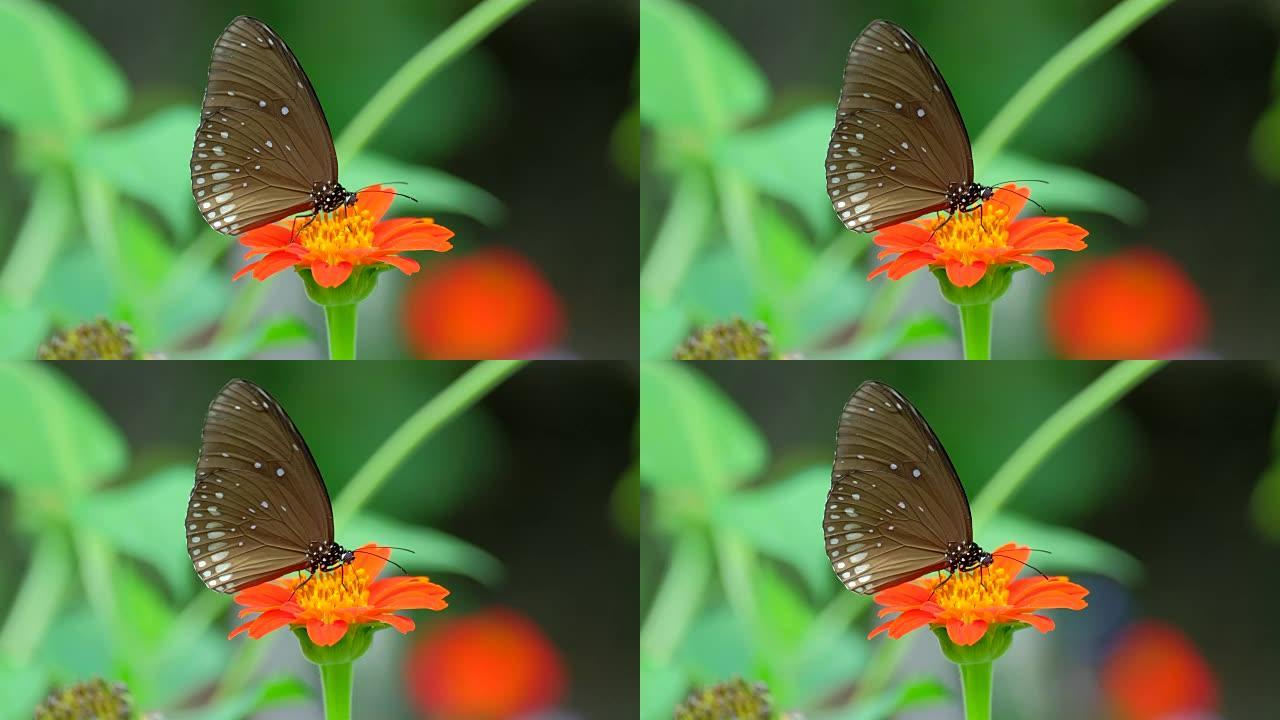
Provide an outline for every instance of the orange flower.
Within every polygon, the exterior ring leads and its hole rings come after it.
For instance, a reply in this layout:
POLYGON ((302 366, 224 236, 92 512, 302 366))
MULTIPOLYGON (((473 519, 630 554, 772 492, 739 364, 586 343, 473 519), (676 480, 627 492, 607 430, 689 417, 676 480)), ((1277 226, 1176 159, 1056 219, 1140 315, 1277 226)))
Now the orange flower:
POLYGON ((424 577, 406 576, 376 579, 392 553, 390 549, 370 543, 355 551, 355 560, 350 565, 331 572, 318 572, 308 580, 294 577, 257 585, 236 594, 235 601, 245 607, 239 612, 242 618, 255 613, 259 614, 230 633, 229 639, 245 631, 255 640, 283 626, 306 627, 310 640, 317 646, 332 646, 342 639, 350 626, 367 623, 385 623, 405 634, 415 628, 414 621, 393 613, 398 610, 417 609, 443 610, 446 606, 447 590, 424 577))
POLYGON ((1142 621, 1123 630, 1115 640, 1101 667, 1100 678, 1104 693, 1115 712, 1113 716, 1125 720, 1168 720, 1172 718, 1218 717, 1219 687, 1211 666, 1185 633, 1172 625, 1150 620, 1142 621))
POLYGON ((1083 250, 1087 230, 1070 223, 1063 217, 1038 217, 1015 220, 1025 205, 1030 189, 1009 184, 996 189, 993 197, 978 210, 952 215, 949 220, 941 216, 893 225, 880 230, 873 241, 883 248, 878 257, 883 260, 893 255, 897 257, 875 269, 867 279, 885 272, 891 280, 896 280, 922 267, 945 268, 950 283, 960 287, 971 287, 981 280, 989 267, 1008 264, 1025 264, 1045 275, 1054 269, 1053 262, 1034 253, 1045 250, 1083 250))
POLYGON ((431 218, 402 218, 382 220, 394 197, 388 189, 377 184, 360 192, 355 204, 313 217, 296 217, 254 229, 240 236, 239 241, 250 249, 245 255, 246 261, 262 255, 233 275, 233 281, 251 271, 255 279, 263 280, 286 268, 297 266, 310 269, 315 280, 322 287, 336 287, 345 282, 355 266, 387 263, 407 274, 417 272, 420 266, 416 261, 397 255, 401 252, 416 250, 449 251, 453 232, 434 223, 431 218))
POLYGON ((1026 623, 1046 634, 1055 627, 1053 619, 1035 614, 1037 610, 1053 608, 1083 609, 1088 590, 1061 577, 1014 579, 1031 553, 1028 547, 1007 543, 995 551, 992 566, 971 572, 957 572, 935 591, 944 578, 929 577, 898 585, 877 593, 873 599, 884 607, 878 613, 882 618, 894 613, 898 616, 880 625, 870 633, 869 638, 886 631, 895 639, 926 625, 946 628, 949 639, 957 645, 968 646, 978 643, 991 625, 1005 623, 1026 623))
POLYGON ((1059 354, 1074 359, 1164 358, 1187 353, 1204 340, 1209 328, 1209 314, 1202 294, 1183 268, 1166 254, 1140 246, 1112 256, 1074 265, 1050 291, 1047 308, 1051 335, 1059 354))

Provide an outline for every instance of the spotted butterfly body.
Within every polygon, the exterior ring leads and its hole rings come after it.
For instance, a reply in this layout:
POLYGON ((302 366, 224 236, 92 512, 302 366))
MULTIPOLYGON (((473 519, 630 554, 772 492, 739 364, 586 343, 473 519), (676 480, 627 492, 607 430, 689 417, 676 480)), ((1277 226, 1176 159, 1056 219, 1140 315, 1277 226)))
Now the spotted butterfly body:
POLYGON ((869 381, 862 384, 845 405, 838 427, 837 442, 823 524, 827 553, 833 569, 846 588, 868 595, 937 570, 966 571, 992 564, 992 556, 973 542, 971 513, 966 493, 942 444, 917 409, 902 395, 884 383, 869 381))
POLYGON ((921 45, 906 30, 893 23, 878 19, 867 26, 854 42, 847 57, 840 100, 825 162, 829 198, 840 220, 850 230, 869 232, 940 210, 955 212, 968 211, 993 196, 994 189, 974 182, 973 157, 968 133, 954 98, 936 65, 921 45))
POLYGON ((239 234, 303 211, 331 212, 357 199, 338 182, 338 164, 330 129, 312 85, 294 54, 276 32, 258 19, 242 16, 233 19, 214 44, 199 126, 197 130, 190 163, 193 196, 203 218, 213 229, 228 235, 239 234))
POLYGON ((207 411, 194 483, 185 517, 188 551, 198 577, 211 589, 228 594, 302 570, 331 570, 351 562, 354 555, 335 542, 331 504, 323 479, 301 434, 279 403, 264 390, 247 380, 234 379, 220 390, 207 411))

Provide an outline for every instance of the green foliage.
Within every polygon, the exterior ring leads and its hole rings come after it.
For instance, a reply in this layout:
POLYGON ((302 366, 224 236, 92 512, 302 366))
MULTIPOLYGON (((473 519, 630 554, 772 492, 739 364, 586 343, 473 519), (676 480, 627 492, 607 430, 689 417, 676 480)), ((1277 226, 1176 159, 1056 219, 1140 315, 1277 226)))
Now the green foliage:
POLYGON ((498 560, 485 551, 452 536, 430 528, 406 524, 374 513, 366 512, 357 515, 341 532, 352 541, 349 547, 358 547, 367 542, 412 549, 411 553, 395 552, 392 559, 410 571, 446 572, 466 576, 490 585, 496 584, 501 577, 502 569, 498 560))
POLYGON ((46 133, 52 130, 67 136, 73 136, 104 120, 111 119, 123 111, 129 97, 122 74, 98 45, 59 11, 48 4, 24 0, 10 0, 0 5, 0 66, 7 68, 5 93, 0 94, 0 122, 18 131, 46 133))

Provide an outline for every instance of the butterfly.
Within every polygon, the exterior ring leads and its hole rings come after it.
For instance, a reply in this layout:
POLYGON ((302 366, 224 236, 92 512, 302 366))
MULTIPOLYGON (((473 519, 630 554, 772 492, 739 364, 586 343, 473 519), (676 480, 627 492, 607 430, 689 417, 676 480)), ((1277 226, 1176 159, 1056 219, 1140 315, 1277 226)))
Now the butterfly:
POLYGON ((885 20, 875 20, 862 31, 848 53, 836 117, 826 158, 827 185, 831 203, 842 223, 851 230, 869 232, 938 211, 968 212, 992 197, 996 188, 974 182, 973 156, 969 136, 955 100, 942 75, 924 48, 904 28, 885 20))
POLYGON ((187 548, 196 573, 208 588, 228 594, 305 569, 312 573, 333 570, 351 563, 355 555, 334 541, 334 521, 329 495, 313 457, 299 431, 280 404, 269 393, 248 380, 232 379, 218 392, 207 411, 193 487, 186 515, 187 548))
POLYGON ((845 405, 837 430, 837 442, 823 525, 829 560, 840 581, 849 589, 867 595, 939 570, 970 571, 993 564, 993 556, 974 543, 969 502, 954 467, 939 439, 920 413, 902 394, 882 382, 864 381, 845 405))
POLYGON ((338 181, 338 166, 332 135, 314 89, 294 54, 276 32, 259 20, 242 15, 231 22, 215 42, 190 165, 193 195, 203 218, 214 230, 233 236, 304 211, 322 214, 356 202, 357 194, 346 190, 338 181))

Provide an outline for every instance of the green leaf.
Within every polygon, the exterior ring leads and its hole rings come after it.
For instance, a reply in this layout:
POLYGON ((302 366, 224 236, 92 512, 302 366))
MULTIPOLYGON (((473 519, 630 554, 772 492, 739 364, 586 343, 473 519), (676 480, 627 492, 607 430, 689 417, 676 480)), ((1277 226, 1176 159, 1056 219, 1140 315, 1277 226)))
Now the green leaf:
POLYGON ((682 309, 674 305, 659 305, 642 293, 640 300, 640 355, 641 359, 660 360, 669 360, 689 331, 689 323, 682 309))
POLYGON ((677 667, 671 664, 655 662, 642 654, 640 661, 640 720, 669 720, 672 716, 675 706, 684 699, 689 683, 684 673, 677 667))
POLYGON ((716 386, 692 368, 684 365, 649 363, 641 366, 640 434, 644 439, 640 449, 640 469, 642 481, 652 487, 703 489, 704 494, 712 495, 761 473, 767 460, 767 450, 763 437, 743 412, 716 386))
POLYGON ((678 0, 642 0, 641 5, 640 73, 644 79, 640 91, 640 113, 642 122, 666 131, 693 131, 706 140, 763 111, 769 100, 769 90, 763 74, 743 49, 720 27, 700 10, 678 0))
POLYGON ((397 196, 392 206, 392 212, 409 216, 432 216, 448 212, 463 214, 491 226, 498 224, 503 218, 505 209, 497 198, 477 186, 436 169, 408 164, 373 152, 364 152, 342 166, 343 184, 354 190, 378 183, 402 181, 406 184, 391 186, 398 191, 418 199, 419 204, 397 196))
POLYGON ((114 313, 112 297, 96 255, 90 248, 83 246, 72 251, 59 260, 55 272, 51 272, 37 293, 36 303, 50 313, 55 324, 60 327, 72 326, 114 313))
POLYGON ((118 115, 127 105, 127 87, 123 76, 107 55, 86 33, 52 5, 24 0, 10 0, 0 4, 0 67, 6 68, 4 93, 0 93, 0 122, 18 130, 73 135, 97 123, 118 115))
MULTIPOLYGON (((1045 206, 1048 215, 1056 215, 1071 211, 1082 211, 1102 213, 1132 225, 1139 224, 1145 215, 1145 207, 1141 199, 1121 186, 1076 168, 1045 162, 1007 151, 994 159, 984 176, 994 182, 1034 179, 1047 181, 1047 183, 1024 183, 1031 191, 1031 198, 1045 206)), ((1029 211, 1040 212, 1034 205, 1028 204, 1029 211)))
POLYGON ((398 552, 392 555, 394 560, 409 570, 455 573, 466 576, 488 585, 497 584, 503 572, 500 562, 487 552, 462 540, 434 529, 412 525, 369 512, 361 512, 340 531, 341 536, 348 539, 346 546, 353 549, 369 542, 411 549, 412 553, 398 552))
POLYGON ((71 500, 83 490, 117 474, 123 469, 127 452, 123 437, 101 410, 69 381, 45 365, 12 363, 0 366, 0 398, 4 398, 5 412, 0 414, 0 482, 22 490, 43 488, 60 489, 59 499, 71 500))
POLYGON ((242 691, 209 707, 198 710, 176 712, 171 715, 174 720, 237 720, 255 715, 260 711, 291 704, 311 697, 311 690, 305 683, 291 676, 273 675, 256 687, 242 691))
POLYGON ((5 298, 0 298, 0 360, 31 360, 35 358, 38 347, 49 335, 50 323, 47 313, 39 307, 32 306, 20 307, 5 298))
POLYGON ((937 704, 951 697, 951 692, 938 680, 931 678, 910 678, 899 685, 862 701, 850 712, 822 716, 831 720, 885 720, 896 717, 908 710, 937 704))
POLYGON ((714 158, 717 166, 736 170, 757 188, 794 206, 804 216, 813 234, 828 235, 838 226, 826 189, 826 177, 823 168, 835 112, 832 106, 820 105, 801 110, 772 125, 738 132, 721 140, 714 148, 714 158))
POLYGON ((307 343, 314 339, 310 326, 294 315, 284 315, 266 319, 258 326, 221 343, 204 347, 194 352, 175 356, 184 359, 232 360, 249 358, 257 354, 284 347, 307 343))
MULTIPOLYGON (((826 595, 825 589, 832 585, 832 571, 824 553, 819 551, 825 541, 813 509, 822 507, 831 482, 830 467, 815 466, 802 470, 785 479, 753 489, 735 492, 723 498, 713 509, 712 520, 716 526, 740 535, 760 553, 786 563, 796 569, 816 595, 826 595)), ((645 443, 650 441, 646 434, 645 443)))
MULTIPOLYGON (((924 312, 904 319, 899 323, 867 337, 860 336, 855 338, 853 355, 859 360, 880 359, 892 356, 907 349, 952 339, 954 335, 953 326, 933 312, 924 312)), ((832 357, 847 357, 848 351, 842 350, 831 354, 832 357)))
POLYGON ((1066 572, 1081 571, 1101 574, 1128 585, 1136 583, 1142 576, 1142 564, 1130 554, 1100 539, 1070 528, 1043 523, 1006 512, 996 515, 978 534, 977 540, 985 549, 992 550, 1007 542, 1014 542, 1034 548, 1048 550, 1050 554, 1032 553, 1031 563, 1045 572, 1066 572))
POLYGON ((0 720, 27 720, 32 717, 32 709, 46 697, 49 680, 47 671, 42 665, 30 663, 20 663, 6 656, 0 655, 0 698, 4 698, 4 702, 0 703, 0 720))
POLYGON ((39 665, 47 668, 57 681, 62 682, 91 677, 112 666, 112 650, 109 643, 110 631, 99 623, 95 614, 85 605, 80 605, 59 616, 37 650, 37 661, 39 665))
POLYGON ((190 233, 196 213, 190 188, 189 164, 194 129, 199 123, 199 111, 194 107, 174 106, 157 112, 135 124, 124 128, 98 132, 81 141, 75 152, 76 161, 92 169, 124 194, 148 204, 161 214, 174 232, 181 235, 190 233))
POLYGON ((193 481, 193 468, 186 465, 176 465, 157 471, 139 482, 95 493, 84 498, 71 509, 77 526, 94 530, 120 550, 150 565, 160 572, 175 594, 185 595, 184 589, 190 587, 193 576, 189 557, 183 544, 174 541, 183 526, 187 504, 193 481))
POLYGON ((1263 173, 1273 181, 1280 180, 1280 101, 1276 101, 1264 111, 1258 121, 1253 133, 1251 141, 1251 149, 1255 162, 1263 173))

